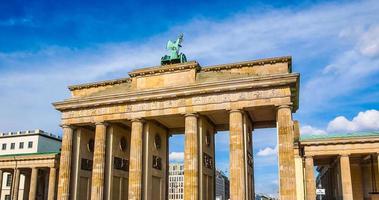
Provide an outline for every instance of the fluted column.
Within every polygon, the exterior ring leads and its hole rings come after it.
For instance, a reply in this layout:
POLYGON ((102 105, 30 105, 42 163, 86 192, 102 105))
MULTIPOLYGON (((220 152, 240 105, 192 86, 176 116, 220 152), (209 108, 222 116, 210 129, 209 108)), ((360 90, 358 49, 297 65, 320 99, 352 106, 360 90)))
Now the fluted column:
POLYGON ((103 198, 105 178, 104 180, 105 163, 106 133, 106 124, 104 123, 96 123, 95 140, 94 159, 93 163, 92 178, 91 195, 91 199, 94 200, 102 200, 103 198))
POLYGON ((184 176, 184 199, 189 200, 199 200, 199 145, 198 122, 198 116, 195 114, 185 114, 185 145, 184 176))
POLYGON ((314 173, 314 162, 312 157, 308 156, 305 159, 305 169, 306 187, 306 199, 309 200, 315 200, 316 198, 316 185, 314 173))
POLYGON ((353 193, 352 186, 351 173, 350 164, 349 155, 341 155, 340 158, 340 163, 342 190, 343 196, 343 200, 353 200, 353 193))
POLYGON ((30 183, 29 196, 29 200, 35 200, 36 198, 37 189, 37 185, 38 169, 34 167, 32 169, 30 183))
POLYGON ((67 125, 62 125, 63 131, 63 137, 61 149, 60 166, 60 170, 58 188, 58 195, 57 199, 60 200, 68 200, 69 198, 69 194, 71 169, 72 145, 73 133, 73 129, 72 127, 67 125))
POLYGON ((143 121, 140 119, 134 119, 133 121, 132 119, 131 138, 130 156, 129 179, 129 194, 128 196, 129 200, 141 200, 142 198, 142 173, 143 143, 143 121))
POLYGON ((244 167, 245 169, 244 162, 244 146, 243 123, 243 114, 241 110, 231 110, 230 113, 230 125, 229 123, 230 129, 230 200, 242 200, 246 199, 245 193, 245 189, 246 185, 244 183, 245 176, 244 167))
POLYGON ((0 196, 1 198, 2 190, 3 176, 3 171, 4 170, 0 169, 0 196))
POLYGON ((291 106, 287 105, 282 105, 278 107, 277 114, 277 121, 278 141, 279 145, 278 149, 279 171, 279 196, 281 200, 291 200, 296 199, 296 187, 294 187, 296 183, 294 155, 294 137, 293 126, 291 106))
POLYGON ((56 178, 56 168, 52 167, 51 169, 50 167, 49 177, 48 194, 48 200, 54 200, 55 194, 56 178))
POLYGON ((20 170, 16 168, 14 171, 14 184, 12 190, 12 199, 16 199, 17 200, 18 198, 19 193, 20 177, 20 170))

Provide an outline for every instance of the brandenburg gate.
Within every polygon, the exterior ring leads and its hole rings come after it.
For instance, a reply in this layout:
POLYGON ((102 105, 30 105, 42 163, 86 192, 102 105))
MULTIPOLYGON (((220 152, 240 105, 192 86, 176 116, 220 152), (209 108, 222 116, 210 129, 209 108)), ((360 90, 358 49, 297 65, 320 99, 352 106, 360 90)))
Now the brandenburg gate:
POLYGON ((133 70, 127 78, 70 86, 71 98, 53 104, 62 114, 63 140, 61 153, 58 195, 58 200, 78 199, 82 200, 89 199, 95 200, 110 199, 152 200, 167 199, 168 193, 168 158, 169 150, 168 139, 173 134, 185 134, 184 189, 184 200, 213 200, 215 188, 215 135, 217 131, 230 131, 230 199, 235 200, 247 200, 254 199, 254 181, 253 140, 252 134, 254 129, 276 127, 278 132, 279 176, 279 195, 281 200, 296 200, 296 189, 297 181, 302 180, 296 172, 294 145, 294 123, 291 115, 298 109, 299 73, 292 73, 291 57, 279 57, 251 61, 203 67, 196 61, 173 63, 166 63, 161 66, 133 70))

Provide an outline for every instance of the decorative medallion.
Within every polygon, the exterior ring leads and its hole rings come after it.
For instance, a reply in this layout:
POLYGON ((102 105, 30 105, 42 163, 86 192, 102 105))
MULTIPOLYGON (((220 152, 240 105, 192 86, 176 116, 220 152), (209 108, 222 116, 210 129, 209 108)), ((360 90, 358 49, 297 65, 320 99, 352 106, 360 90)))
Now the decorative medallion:
POLYGON ((90 139, 88 142, 87 146, 87 150, 91 153, 95 152, 94 151, 94 139, 90 139))
POLYGON ((121 151, 126 152, 127 150, 127 141, 125 137, 122 137, 120 140, 119 146, 121 151))
POLYGON ((161 149, 161 138, 158 133, 157 135, 156 133, 154 140, 154 144, 156 149, 159 150, 161 149))

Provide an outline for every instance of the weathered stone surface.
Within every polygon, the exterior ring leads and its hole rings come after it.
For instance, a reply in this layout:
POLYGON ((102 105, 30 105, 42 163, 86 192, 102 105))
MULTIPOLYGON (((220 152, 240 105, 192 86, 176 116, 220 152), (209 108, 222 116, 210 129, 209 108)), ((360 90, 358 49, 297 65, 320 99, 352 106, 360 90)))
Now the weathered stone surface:
POLYGON ((232 110, 230 113, 230 198, 234 200, 241 199, 241 200, 246 199, 245 188, 246 188, 245 181, 245 172, 244 168, 245 164, 244 151, 243 123, 243 115, 241 110, 232 110))
POLYGON ((32 168, 30 183, 29 199, 33 200, 36 199, 37 195, 37 183, 38 173, 38 169, 36 168, 32 168))
POLYGON ((128 196, 130 200, 141 200, 142 198, 142 172, 143 166, 142 162, 143 154, 143 122, 140 120, 136 119, 132 121, 131 136, 131 140, 134 142, 131 142, 130 158, 129 179, 129 194, 128 196))
POLYGON ((92 175, 92 179, 91 184, 92 182, 91 191, 91 199, 96 200, 102 200, 104 197, 104 183, 105 159, 105 155, 106 133, 106 124, 104 123, 97 123, 96 125, 95 138, 95 143, 93 164, 92 175))
POLYGON ((291 106, 280 106, 277 111, 278 137, 278 141, 279 145, 278 149, 279 171, 279 184, 280 194, 281 200, 292 200, 296 198, 296 188, 293 186, 296 185, 295 166, 294 155, 293 151, 294 138, 292 116, 291 106))
POLYGON ((314 171, 314 165, 313 158, 311 157, 306 157, 305 160, 305 175, 306 181, 305 179, 306 187, 307 200, 315 200, 316 198, 316 185, 314 171))
POLYGON ((184 172, 184 198, 190 200, 199 200, 199 146, 198 123, 198 116, 195 114, 187 114, 185 117, 185 149, 184 172))
POLYGON ((48 200, 54 200, 55 198, 56 193, 55 189, 56 185, 56 174, 57 169, 55 167, 51 167, 53 168, 50 168, 49 175, 48 192, 48 200))
POLYGON ((351 173, 350 166, 349 155, 341 155, 340 157, 341 175, 341 180, 343 199, 346 200, 353 200, 353 193, 352 186, 351 173))
POLYGON ((58 200, 68 200, 69 198, 70 179, 71 173, 71 163, 72 147, 73 131, 72 127, 68 126, 63 126, 63 137, 61 150, 60 169, 58 188, 58 200))

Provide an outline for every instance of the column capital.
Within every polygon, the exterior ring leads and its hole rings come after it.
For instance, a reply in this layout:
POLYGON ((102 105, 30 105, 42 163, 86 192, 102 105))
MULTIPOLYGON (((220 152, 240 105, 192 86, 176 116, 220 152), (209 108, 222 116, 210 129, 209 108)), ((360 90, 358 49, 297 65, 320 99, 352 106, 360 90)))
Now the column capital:
POLYGON ((349 157, 350 155, 350 153, 341 153, 340 152, 339 157, 349 157))
POLYGON ((245 111, 242 109, 232 109, 228 111, 230 112, 228 113, 232 113, 239 112, 237 113, 242 113, 245 111))
POLYGON ((110 124, 104 121, 97 121, 99 122, 95 122, 96 127, 98 125, 108 126, 110 124))
POLYGON ((286 108, 291 109, 292 112, 293 105, 291 104, 280 104, 282 105, 277 105, 276 108, 277 110, 286 108))
POLYGON ((134 122, 139 122, 143 123, 146 121, 142 118, 134 118, 129 121, 134 122))
POLYGON ((185 113, 184 116, 187 117, 193 116, 194 117, 199 117, 199 114, 197 113, 185 113))
POLYGON ((69 128, 74 129, 75 126, 70 124, 60 124, 60 127, 63 128, 69 128))

